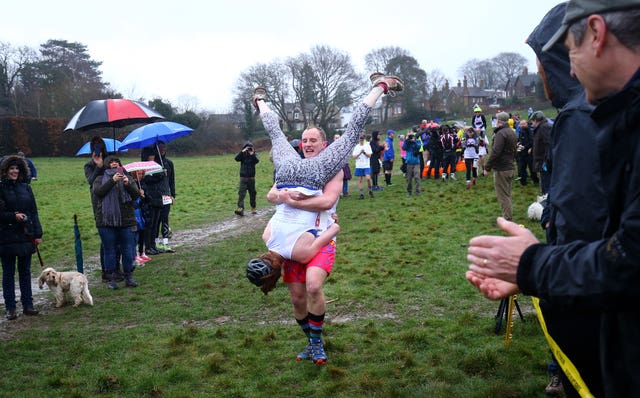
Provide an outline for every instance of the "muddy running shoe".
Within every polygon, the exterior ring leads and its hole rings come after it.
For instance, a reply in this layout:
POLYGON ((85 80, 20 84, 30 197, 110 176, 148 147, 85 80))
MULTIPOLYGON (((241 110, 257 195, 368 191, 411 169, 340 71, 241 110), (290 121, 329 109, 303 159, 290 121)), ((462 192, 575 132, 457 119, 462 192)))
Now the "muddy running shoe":
POLYGON ((404 84, 400 78, 396 76, 387 76, 379 72, 375 72, 370 75, 370 80, 373 86, 374 87, 380 85, 383 89, 385 94, 387 94, 393 97, 396 92, 400 92, 404 89, 404 84))
POLYGON ((233 212, 237 215, 240 216, 244 216, 244 209, 239 207, 240 208, 238 208, 233 212))
POLYGON ((325 354, 322 340, 318 338, 310 338, 310 343, 312 351, 312 359, 314 364, 321 365, 326 364, 328 360, 327 356, 325 354))
POLYGON ((266 102, 267 96, 266 89, 263 87, 258 87, 254 89, 254 94, 252 98, 252 102, 257 111, 259 112, 259 109, 257 101, 262 100, 266 102))
POLYGON ((297 355, 296 360, 300 362, 300 361, 307 360, 312 360, 313 352, 311 342, 309 342, 303 351, 298 354, 297 355))

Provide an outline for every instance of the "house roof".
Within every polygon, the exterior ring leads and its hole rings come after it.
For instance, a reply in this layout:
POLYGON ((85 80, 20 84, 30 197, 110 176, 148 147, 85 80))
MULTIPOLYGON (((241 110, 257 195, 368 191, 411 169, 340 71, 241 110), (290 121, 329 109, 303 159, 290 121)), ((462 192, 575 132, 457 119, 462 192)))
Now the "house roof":
POLYGON ((528 86, 535 85, 539 78, 537 74, 529 74, 525 75, 522 75, 517 78, 522 82, 523 86, 528 86))
MULTIPOLYGON (((492 97, 495 95, 493 91, 487 90, 477 87, 467 87, 469 97, 482 98, 492 97)), ((462 97, 464 94, 464 87, 455 87, 449 89, 458 96, 462 97)))

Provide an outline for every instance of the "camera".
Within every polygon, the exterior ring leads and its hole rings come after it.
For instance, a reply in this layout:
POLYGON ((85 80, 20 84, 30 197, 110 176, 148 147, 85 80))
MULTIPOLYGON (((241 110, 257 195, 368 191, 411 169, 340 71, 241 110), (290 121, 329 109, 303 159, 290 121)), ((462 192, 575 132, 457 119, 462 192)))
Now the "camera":
POLYGON ((413 140, 415 139, 415 135, 414 133, 410 133, 407 135, 407 139, 409 140, 413 140))

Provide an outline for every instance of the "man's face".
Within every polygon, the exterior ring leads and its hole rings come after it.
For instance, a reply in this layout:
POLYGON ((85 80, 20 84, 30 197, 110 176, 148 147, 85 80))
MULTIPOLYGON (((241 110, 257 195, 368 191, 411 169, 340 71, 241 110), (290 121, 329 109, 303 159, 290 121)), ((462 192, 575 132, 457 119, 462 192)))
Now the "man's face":
POLYGON ((325 148, 327 143, 322 137, 321 133, 315 128, 313 128, 304 131, 302 135, 302 147, 303 153, 305 158, 310 158, 316 156, 325 148))
POLYGON ((573 35, 570 30, 567 35, 564 43, 568 50, 570 60, 571 68, 570 74, 580 82, 584 86, 586 98, 588 102, 593 103, 599 98, 606 96, 608 93, 603 91, 603 75, 599 73, 598 68, 602 62, 598 61, 602 59, 594 57, 594 52, 589 44, 592 39, 591 29, 587 28, 581 45, 577 47, 573 35))

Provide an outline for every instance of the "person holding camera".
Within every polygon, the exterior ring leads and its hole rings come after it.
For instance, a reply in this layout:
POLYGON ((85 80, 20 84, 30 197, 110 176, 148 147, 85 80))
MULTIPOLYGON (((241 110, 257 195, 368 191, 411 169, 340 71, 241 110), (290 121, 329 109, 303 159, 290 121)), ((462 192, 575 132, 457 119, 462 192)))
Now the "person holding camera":
POLYGON ((116 269, 116 261, 117 247, 121 251, 125 285, 129 287, 135 287, 139 284, 133 280, 132 276, 135 253, 135 235, 137 231, 137 222, 134 207, 134 201, 141 195, 135 183, 131 183, 131 178, 122 166, 120 159, 112 155, 104 159, 105 169, 101 177, 96 178, 93 184, 93 191, 97 201, 96 224, 104 249, 105 269, 109 277, 108 289, 118 289, 116 269))
POLYGON ((421 178, 420 159, 422 155, 420 145, 416 140, 415 132, 410 131, 407 136, 401 148, 406 152, 406 157, 405 161, 406 167, 407 195, 412 196, 412 184, 415 179, 415 194, 420 195, 420 184, 421 178))
POLYGON ((255 184, 255 166, 259 161, 257 155, 251 142, 247 141, 239 153, 235 157, 235 161, 240 162, 240 179, 238 193, 237 209, 233 212, 237 215, 244 216, 244 201, 247 191, 249 192, 249 198, 252 214, 256 214, 256 193, 257 195, 255 184))
POLYGON ((2 266, 2 287, 7 319, 12 320, 16 319, 15 281, 15 269, 17 264, 19 277, 20 297, 24 315, 38 315, 33 306, 30 269, 32 254, 36 251, 36 246, 42 242, 42 229, 39 219, 35 198, 29 182, 30 175, 27 163, 24 158, 16 155, 12 155, 4 158, 0 164, 0 259, 2 266))

